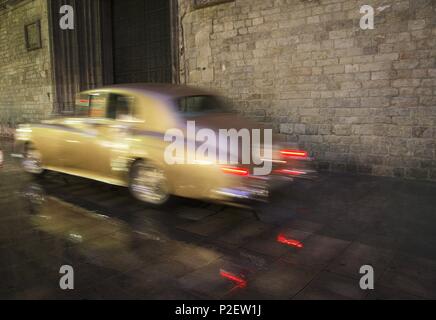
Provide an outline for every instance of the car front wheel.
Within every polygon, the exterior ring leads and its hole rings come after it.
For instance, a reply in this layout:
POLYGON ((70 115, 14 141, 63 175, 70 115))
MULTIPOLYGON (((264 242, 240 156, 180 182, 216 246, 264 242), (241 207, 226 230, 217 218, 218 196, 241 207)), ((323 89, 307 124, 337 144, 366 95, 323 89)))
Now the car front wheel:
POLYGON ((170 196, 168 184, 165 173, 164 171, 149 161, 136 161, 132 166, 130 171, 129 188, 134 197, 139 200, 155 206, 162 206, 170 200, 170 196))
POLYGON ((31 145, 28 145, 26 148, 22 164, 24 169, 26 172, 37 176, 41 176, 45 171, 42 166, 42 157, 40 152, 35 148, 31 145))

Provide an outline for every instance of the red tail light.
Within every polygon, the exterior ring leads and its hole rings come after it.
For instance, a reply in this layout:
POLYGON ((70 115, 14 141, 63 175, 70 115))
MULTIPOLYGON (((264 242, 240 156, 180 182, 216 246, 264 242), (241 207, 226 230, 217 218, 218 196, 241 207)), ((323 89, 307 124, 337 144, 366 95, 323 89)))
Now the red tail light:
POLYGON ((283 157, 292 158, 303 159, 307 159, 308 157, 308 152, 300 150, 281 150, 280 152, 283 157))
POLYGON ((222 167, 221 169, 224 173, 229 174, 240 176, 248 176, 249 174, 249 173, 248 169, 233 167, 222 167))
POLYGON ((277 239, 278 242, 286 245, 301 249, 301 248, 305 247, 304 246, 300 241, 292 239, 288 239, 285 235, 281 234, 280 234, 277 239))
POLYGON ((235 275, 229 272, 222 270, 220 271, 220 275, 224 278, 229 280, 236 284, 239 288, 245 288, 247 285, 247 281, 241 277, 235 275))

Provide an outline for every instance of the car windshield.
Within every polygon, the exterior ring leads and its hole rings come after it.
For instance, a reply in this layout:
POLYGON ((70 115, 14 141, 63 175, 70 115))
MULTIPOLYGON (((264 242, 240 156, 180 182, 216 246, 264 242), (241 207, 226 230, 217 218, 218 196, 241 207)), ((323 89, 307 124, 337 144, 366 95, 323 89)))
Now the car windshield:
POLYGON ((178 111, 185 116, 190 117, 197 116, 201 116, 206 114, 215 113, 231 112, 230 108, 222 101, 219 97, 210 95, 204 95, 200 96, 187 96, 179 98, 175 101, 178 111))

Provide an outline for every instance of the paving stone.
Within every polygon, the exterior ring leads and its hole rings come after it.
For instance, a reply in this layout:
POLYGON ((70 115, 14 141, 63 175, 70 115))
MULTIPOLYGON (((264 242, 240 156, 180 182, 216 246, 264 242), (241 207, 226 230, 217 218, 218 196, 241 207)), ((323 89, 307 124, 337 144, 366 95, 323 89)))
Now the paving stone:
POLYGON ((93 300, 128 300, 141 299, 141 296, 137 295, 137 292, 130 290, 126 290, 122 289, 120 285, 120 281, 125 281, 121 280, 125 275, 119 275, 109 279, 95 283, 91 288, 87 288, 92 296, 94 296, 93 300))
POLYGON ((197 269, 209 264, 213 262, 222 256, 222 254, 216 250, 205 247, 198 246, 189 244, 182 244, 180 243, 175 246, 173 251, 171 253, 171 258, 181 263, 189 268, 197 269))
POLYGON ((153 298, 155 294, 171 287, 175 288, 174 285, 177 278, 187 273, 192 271, 176 261, 165 259, 160 259, 160 260, 147 264, 137 269, 132 270, 127 273, 119 273, 104 280, 109 285, 111 284, 115 287, 123 292, 128 292, 136 299, 149 299, 153 298))
POLYGON ((185 207, 177 208, 177 215, 182 218, 185 219, 193 221, 200 221, 207 217, 208 217, 215 214, 215 212, 211 210, 202 208, 193 208, 187 207, 183 206, 185 207))
POLYGON ((165 286, 164 290, 155 292, 151 298, 153 300, 163 300, 168 301, 181 300, 185 301, 198 300, 203 298, 204 297, 194 295, 179 288, 175 286, 165 286))
POLYGON ((257 236, 271 229, 272 227, 262 222, 256 221, 250 222, 244 221, 238 225, 235 229, 229 231, 218 237, 217 240, 231 245, 240 246, 248 241, 252 238, 257 236))
POLYGON ((359 280, 323 271, 295 298, 299 299, 354 299, 360 300, 365 298, 368 293, 360 288, 359 280))
POLYGON ((363 231, 362 233, 357 236, 355 241, 369 246, 387 250, 397 251, 401 247, 401 243, 404 237, 393 234, 375 234, 372 232, 367 231, 363 231))
POLYGON ((268 296, 266 293, 253 289, 250 283, 249 283, 247 288, 236 288, 224 296, 223 300, 249 301, 273 300, 277 300, 277 298, 273 296, 268 296))
POLYGON ((316 275, 315 271, 292 265, 283 261, 279 261, 273 265, 266 271, 256 274, 250 282, 250 287, 259 292, 275 299, 286 300, 290 299, 307 286, 307 285, 316 275))
POLYGON ((259 253, 268 257, 277 258, 283 256, 289 249, 285 246, 277 242, 277 236, 280 234, 269 234, 269 233, 260 236, 254 239, 243 246, 243 248, 254 252, 259 253))
POLYGON ((229 262, 223 260, 219 260, 213 263, 195 271, 179 279, 180 286, 185 290, 199 295, 217 299, 221 298, 228 294, 237 287, 234 283, 224 278, 220 275, 220 271, 224 269, 225 270, 229 268, 229 262))
POLYGON ((269 204, 266 206, 261 207, 258 212, 260 217, 262 221, 271 224, 282 224, 284 220, 285 221, 289 221, 292 220, 296 217, 296 213, 290 209, 286 207, 279 206, 280 205, 273 204, 269 204))
POLYGON ((324 236, 333 238, 342 239, 350 242, 355 241, 359 234, 361 234, 364 227, 360 222, 351 220, 349 219, 339 220, 335 218, 323 227, 318 233, 324 236))
POLYGON ((210 236, 219 234, 225 230, 230 229, 236 224, 244 220, 244 217, 240 215, 234 214, 231 212, 226 213, 222 212, 221 213, 208 217, 199 222, 191 223, 184 224, 179 226, 180 229, 197 234, 203 236, 210 236))
MULTIPOLYGON (((79 290, 85 290, 89 288, 94 288, 96 283, 101 283, 115 276, 122 274, 122 271, 118 270, 112 266, 101 265, 92 261, 88 262, 78 263, 80 262, 66 264, 71 265, 74 269, 74 276, 75 288, 79 290)), ((57 282, 59 282, 59 269, 56 273, 57 282)), ((60 268, 60 266, 57 267, 60 268)))
POLYGON ((114 192, 110 190, 101 190, 99 193, 91 195, 88 197, 86 198, 92 201, 95 201, 100 203, 104 203, 109 200, 113 199, 114 195, 114 192))
MULTIPOLYGON (((53 284, 53 286, 43 285, 38 286, 33 286, 35 287, 29 286, 28 288, 24 289, 18 291, 14 294, 13 299, 24 300, 38 300, 53 299, 53 297, 59 297, 62 293, 60 287, 56 288, 53 284)), ((86 295, 81 294, 83 298, 86 295)), ((71 300, 74 300, 71 295, 71 300)))
POLYGON ((407 274, 388 271, 382 277, 380 281, 380 285, 388 287, 393 289, 397 289, 407 294, 412 295, 426 299, 436 299, 436 279, 425 279, 417 277, 407 274))
POLYGON ((391 251, 372 247, 359 243, 354 243, 346 249, 340 256, 331 263, 327 269, 335 273, 340 274, 359 279, 362 277, 359 272, 361 267, 368 264, 374 268, 376 280, 385 272, 385 271, 393 258, 394 253, 391 251))
POLYGON ((382 276, 379 282, 382 286, 400 290, 402 292, 427 299, 436 299, 436 261, 399 253, 394 259, 386 272, 382 276))
POLYGON ((300 265, 320 269, 324 268, 329 263, 343 253, 343 252, 350 244, 350 242, 338 239, 317 235, 313 235, 304 242, 304 248, 290 250, 283 258, 293 264, 300 265))
POLYGON ((77 189, 71 192, 71 196, 80 197, 85 197, 83 198, 92 200, 93 195, 94 196, 98 196, 100 195, 102 191, 101 186, 100 187, 90 188, 89 186, 85 185, 81 189, 77 189))
POLYGON ((371 290, 368 295, 367 298, 369 300, 408 300, 406 301, 413 300, 421 300, 424 298, 416 296, 403 292, 397 288, 393 288, 385 287, 380 285, 376 285, 375 290, 371 290))
POLYGON ((15 292, 24 290, 29 287, 44 285, 48 283, 51 284, 59 284, 59 270, 49 269, 45 266, 39 264, 32 261, 28 261, 28 262, 11 267, 6 269, 0 270, 0 274, 2 278, 2 282, 1 286, 3 291, 10 291, 15 292))
POLYGON ((302 219, 297 219, 285 224, 288 228, 307 232, 311 233, 315 233, 319 231, 323 228, 323 224, 317 223, 302 219))
POLYGON ((414 255, 406 254, 399 252, 395 257, 389 267, 390 271, 412 275, 413 276, 419 278, 431 280, 436 278, 436 260, 419 257, 414 255))
POLYGON ((309 287, 305 289, 295 297, 294 296, 293 300, 332 300, 336 301, 341 300, 353 300, 353 299, 331 291, 331 290, 323 288, 309 287))

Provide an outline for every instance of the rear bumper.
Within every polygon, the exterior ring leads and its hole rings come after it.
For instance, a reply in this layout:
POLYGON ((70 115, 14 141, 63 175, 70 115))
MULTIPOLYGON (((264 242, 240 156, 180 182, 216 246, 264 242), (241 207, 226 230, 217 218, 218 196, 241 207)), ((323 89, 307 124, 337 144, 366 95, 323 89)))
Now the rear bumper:
POLYGON ((294 176, 282 174, 273 174, 267 177, 249 177, 244 179, 246 179, 242 185, 233 187, 226 187, 214 189, 211 196, 212 200, 223 203, 236 206, 251 207, 257 203, 267 203, 276 189, 285 188, 298 180, 315 180, 317 176, 316 171, 305 171, 305 173, 294 176))
POLYGON ((258 202, 267 202, 269 199, 271 190, 267 179, 257 179, 254 181, 250 181, 243 185, 235 187, 227 187, 214 189, 212 192, 212 197, 220 201, 228 203, 243 204, 248 204, 253 201, 258 202))

